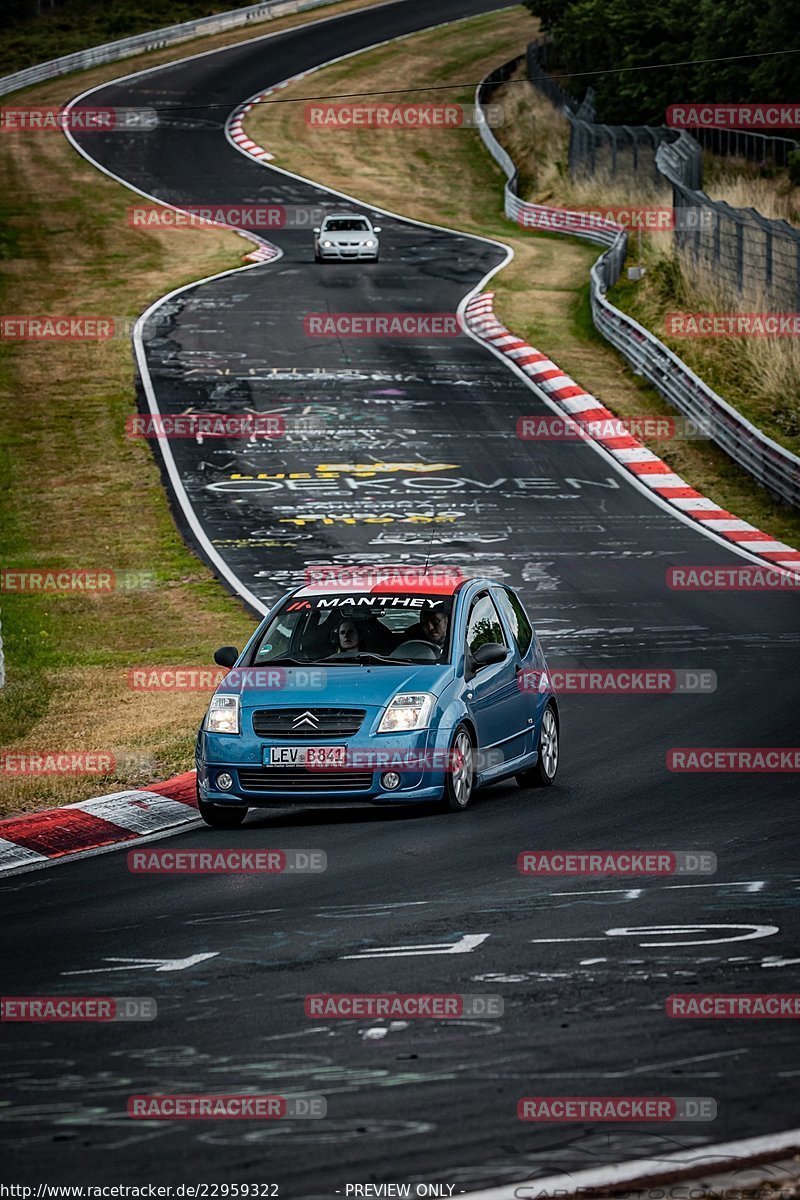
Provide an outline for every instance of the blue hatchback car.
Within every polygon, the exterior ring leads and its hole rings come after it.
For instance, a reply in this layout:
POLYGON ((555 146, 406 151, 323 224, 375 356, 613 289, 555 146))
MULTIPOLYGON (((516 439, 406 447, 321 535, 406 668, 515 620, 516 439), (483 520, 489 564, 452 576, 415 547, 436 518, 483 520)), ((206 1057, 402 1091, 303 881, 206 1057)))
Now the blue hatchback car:
POLYGON ((268 613, 242 652, 230 646, 217 650, 214 661, 230 670, 215 692, 198 735, 196 755, 199 812, 209 826, 235 829, 250 808, 299 802, 440 803, 453 812, 467 809, 476 787, 513 776, 522 787, 548 786, 555 780, 559 755, 559 711, 541 647, 520 599, 512 589, 489 579, 419 575, 407 584, 398 579, 348 585, 324 583, 294 589, 268 613))

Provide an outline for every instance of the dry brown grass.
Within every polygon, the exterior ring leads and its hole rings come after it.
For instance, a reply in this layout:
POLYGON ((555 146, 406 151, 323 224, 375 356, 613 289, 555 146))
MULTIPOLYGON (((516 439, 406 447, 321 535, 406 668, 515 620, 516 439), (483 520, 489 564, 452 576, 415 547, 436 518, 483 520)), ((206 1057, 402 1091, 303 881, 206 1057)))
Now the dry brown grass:
POLYGON ((757 164, 738 158, 724 159, 707 153, 704 157, 704 190, 715 199, 724 201, 733 207, 752 207, 766 217, 785 220, 796 225, 800 224, 800 186, 793 185, 786 170, 762 175, 757 164))
MULTIPOLYGON (((89 776, 0 777, 0 815, 72 802, 104 790, 142 785, 191 766, 194 735, 208 699, 204 693, 131 692, 126 668, 153 663, 208 666, 216 644, 245 639, 254 621, 185 547, 172 520, 150 446, 124 437, 125 416, 135 411, 132 357, 128 338, 92 343, 3 343, 0 347, 0 464, 3 470, 2 566, 62 566, 152 572, 153 587, 102 595, 3 596, 2 615, 8 681, 0 693, 0 743, 6 751, 103 750, 116 755, 117 771, 101 781, 89 776)), ((241 264, 249 245, 236 235, 215 229, 171 231, 131 229, 125 219, 133 194, 92 168, 60 134, 5 135, 0 140, 0 171, 7 185, 0 203, 5 249, 2 261, 2 310, 7 314, 94 314, 132 317, 173 287, 241 264)), ((13 104, 61 105, 78 92, 124 73, 295 25, 308 17, 290 17, 55 80, 14 95, 13 104)), ((349 0, 326 14, 363 6, 349 0)))
POLYGON ((736 289, 722 285, 710 265, 687 256, 672 257, 669 235, 662 235, 657 246, 646 245, 644 259, 648 272, 635 289, 623 283, 618 290, 628 311, 654 332, 726 399, 767 434, 796 453, 800 453, 800 347, 796 338, 736 337, 683 338, 671 336, 664 326, 667 312, 735 313, 745 310, 758 313, 772 311, 774 307, 764 293, 752 285, 745 303, 736 289))

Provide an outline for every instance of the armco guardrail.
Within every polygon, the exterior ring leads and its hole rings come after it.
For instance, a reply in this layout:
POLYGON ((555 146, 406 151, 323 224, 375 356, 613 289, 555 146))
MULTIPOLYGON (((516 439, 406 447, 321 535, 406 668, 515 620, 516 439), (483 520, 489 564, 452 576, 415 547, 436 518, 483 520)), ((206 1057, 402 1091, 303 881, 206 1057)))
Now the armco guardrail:
POLYGON ((332 4, 337 0, 271 0, 267 2, 249 6, 163 28, 104 44, 48 61, 0 78, 0 95, 4 95, 49 79, 129 57, 133 55, 166 47, 200 36, 221 32, 249 24, 332 4))
MULTIPOLYGON (((495 137, 485 118, 479 119, 478 128, 485 146, 506 174, 504 210, 508 218, 523 226, 542 228, 546 216, 548 230, 579 237, 607 248, 591 268, 591 305, 594 323, 603 336, 677 409, 707 433, 709 437, 771 493, 800 508, 800 458, 768 437, 725 401, 649 331, 609 302, 605 293, 621 276, 627 252, 627 231, 611 222, 589 222, 585 214, 533 204, 518 198, 518 173, 514 162, 495 137)), ((477 112, 483 116, 483 107, 500 84, 510 77, 522 59, 517 58, 492 71, 477 87, 475 100, 477 112)))

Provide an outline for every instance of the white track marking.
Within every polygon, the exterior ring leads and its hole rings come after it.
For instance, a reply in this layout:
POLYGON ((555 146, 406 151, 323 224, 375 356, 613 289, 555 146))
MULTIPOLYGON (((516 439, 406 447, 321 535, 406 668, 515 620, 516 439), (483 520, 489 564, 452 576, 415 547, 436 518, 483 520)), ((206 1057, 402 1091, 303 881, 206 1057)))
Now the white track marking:
POLYGON ((182 971, 201 962, 218 956, 219 952, 205 952, 192 955, 179 959, 166 959, 156 958, 152 959, 113 957, 108 957, 103 960, 107 963, 122 963, 126 965, 61 972, 62 976, 70 976, 97 973, 107 973, 117 971, 142 970, 154 969, 158 972, 173 972, 182 971))
POLYGON ((436 943, 379 947, 363 953, 341 956, 342 959, 365 959, 469 953, 483 943, 490 935, 485 933, 475 935, 464 935, 457 941, 453 943, 436 943))

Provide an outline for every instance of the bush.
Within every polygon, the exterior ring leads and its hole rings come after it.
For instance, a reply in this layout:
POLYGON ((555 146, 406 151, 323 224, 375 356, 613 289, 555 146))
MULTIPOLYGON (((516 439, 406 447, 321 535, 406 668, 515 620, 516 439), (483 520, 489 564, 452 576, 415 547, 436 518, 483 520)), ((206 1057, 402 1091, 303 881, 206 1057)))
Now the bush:
POLYGON ((796 150, 789 153, 787 161, 787 165, 790 181, 795 185, 800 185, 800 150, 796 150))

